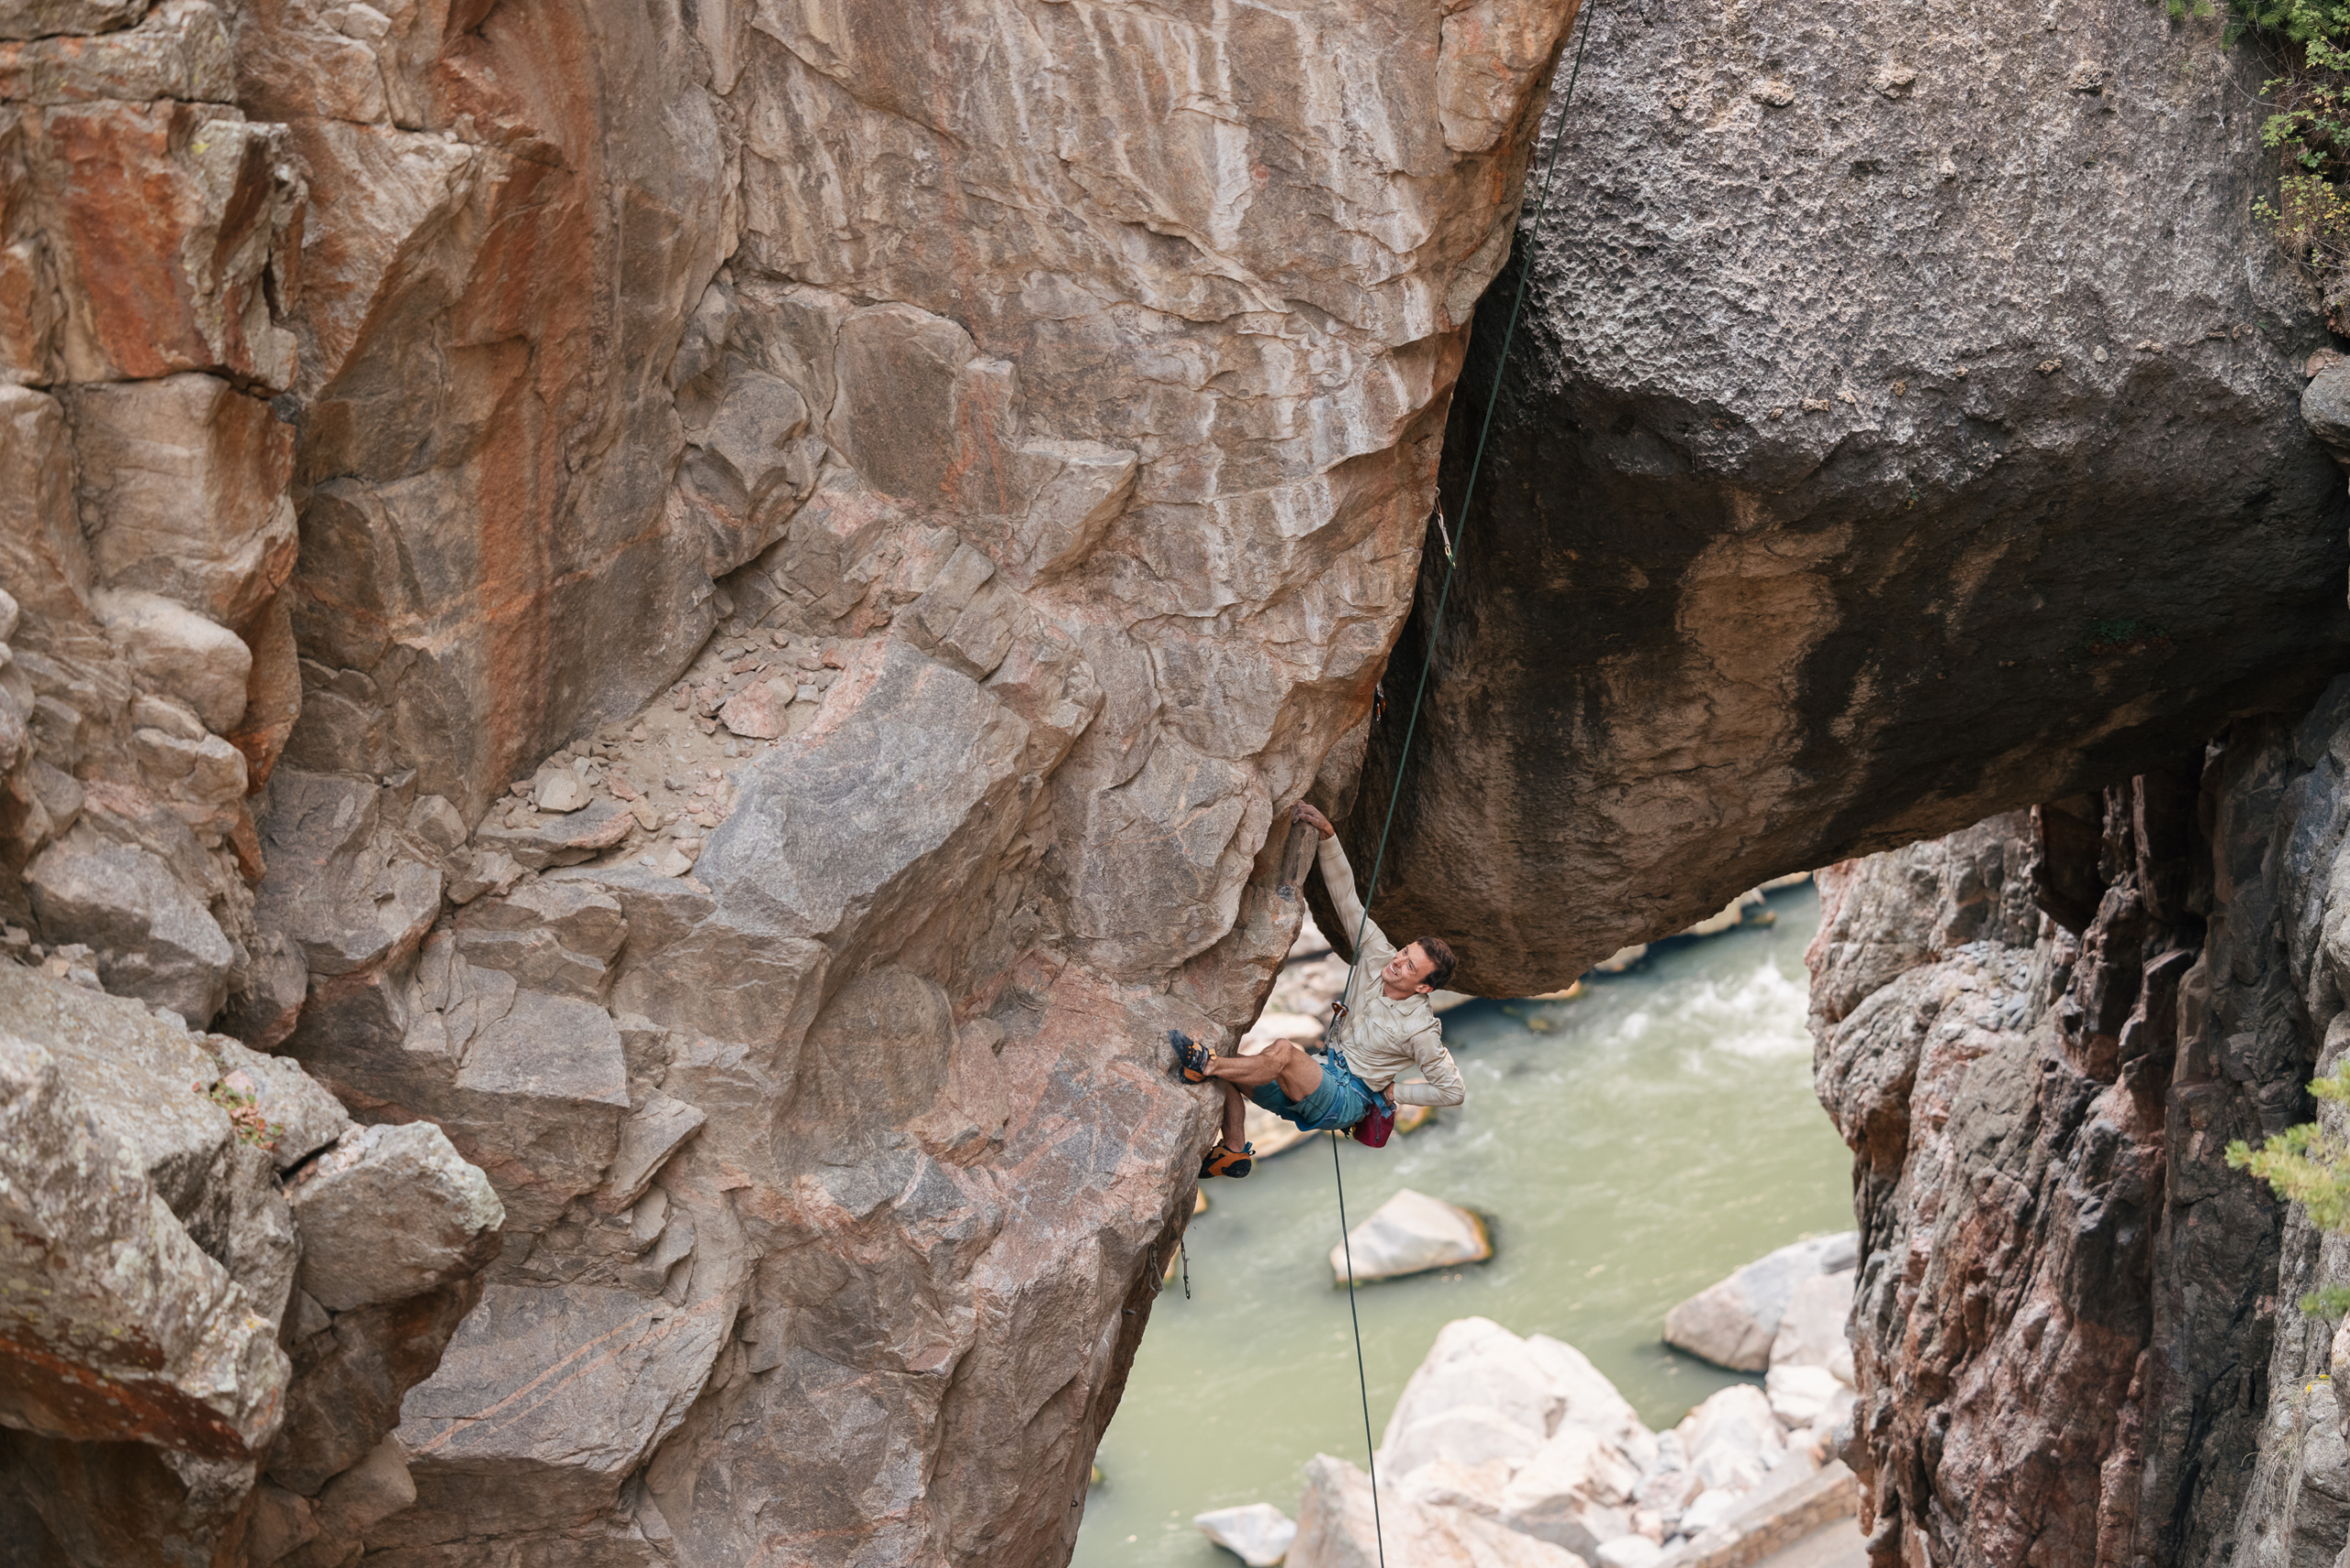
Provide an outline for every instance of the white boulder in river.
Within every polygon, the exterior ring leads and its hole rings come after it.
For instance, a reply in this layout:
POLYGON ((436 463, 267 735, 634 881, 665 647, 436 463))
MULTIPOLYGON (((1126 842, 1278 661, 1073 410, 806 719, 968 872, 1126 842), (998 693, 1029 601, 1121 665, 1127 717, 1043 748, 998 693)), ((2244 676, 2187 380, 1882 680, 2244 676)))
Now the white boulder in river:
POLYGON ((1211 1541, 1239 1557, 1250 1568, 1275 1568, 1284 1560, 1297 1533, 1297 1525, 1271 1504, 1258 1503, 1202 1513, 1194 1517, 1193 1523, 1211 1541))
POLYGON ((1745 1383, 1720 1390, 1695 1407, 1676 1429, 1688 1469, 1704 1482, 1707 1490, 1748 1491, 1762 1481, 1786 1451, 1786 1433, 1774 1413, 1763 1391, 1745 1383))
MULTIPOLYGON (((1522 1338, 1486 1318, 1472 1317, 1448 1324, 1403 1392, 1382 1438, 1380 1450, 1381 1494, 1391 1564, 1528 1568, 1589 1568, 1591 1551, 1606 1540, 1639 1532, 1632 1495, 1657 1458, 1657 1442, 1611 1383, 1572 1347, 1540 1335, 1522 1338)), ((1366 1477, 1349 1462, 1322 1457, 1311 1468, 1289 1568, 1336 1568, 1377 1562, 1366 1477)))
POLYGON ((1852 1270, 1857 1262, 1857 1232, 1848 1232, 1794 1243, 1741 1268, 1725 1280, 1676 1305, 1667 1316, 1663 1336, 1668 1343, 1732 1370, 1760 1372, 1771 1365, 1774 1338, 1797 1289, 1809 1279, 1852 1270))
MULTIPOLYGON (((1636 1568, 1819 1467, 1816 1435, 1795 1439, 1753 1383, 1720 1389, 1671 1431, 1650 1431, 1628 1403, 1580 1350, 1539 1333, 1521 1338, 1493 1321, 1473 1316, 1447 1325, 1407 1384, 1380 1441, 1380 1501, 1386 1511, 1386 1559, 1394 1568, 1456 1563, 1636 1568)), ((1354 1465, 1323 1457, 1309 1470, 1289 1568, 1376 1563, 1367 1480, 1354 1465)))
MULTIPOLYGON (((1401 1394, 1380 1443, 1379 1466, 1388 1562, 1394 1568, 1643 1568, 1668 1549, 1752 1506, 1755 1500, 1817 1471, 1821 1459, 1815 1440, 1793 1439, 1762 1389, 1744 1383, 1716 1393, 1671 1432, 1652 1433, 1603 1373, 1572 1347, 1539 1334, 1522 1338, 1488 1319, 1473 1316, 1447 1325, 1401 1394)), ((1311 1466, 1288 1568, 1368 1568, 1378 1561, 1366 1475, 1350 1463, 1325 1456, 1311 1466)))
POLYGON ((1356 1282, 1392 1278, 1454 1265, 1483 1261, 1492 1256, 1492 1248, 1483 1221, 1472 1212, 1405 1188, 1385 1203, 1349 1233, 1346 1246, 1332 1248, 1329 1260, 1337 1283, 1347 1282, 1349 1250, 1356 1282))
POLYGON ((1286 1568, 1590 1568, 1585 1559, 1465 1508, 1421 1506, 1407 1496, 1392 1494, 1382 1474, 1378 1524, 1383 1530, 1386 1551, 1380 1552, 1367 1474, 1350 1462, 1319 1454, 1308 1464, 1296 1540, 1286 1560, 1286 1568))
POLYGON ((1824 1367, 1799 1364, 1774 1365, 1767 1373, 1765 1388, 1768 1404, 1774 1416, 1790 1428, 1805 1429, 1823 1421, 1833 1421, 1852 1400, 1852 1391, 1824 1367))
POLYGON ((1836 1425, 1854 1404, 1855 1372, 1847 1326, 1856 1285, 1856 1270, 1846 1270, 1809 1278, 1795 1289, 1774 1336, 1765 1385, 1774 1413, 1792 1428, 1836 1425))
POLYGON ((1855 1383, 1848 1321, 1855 1291, 1856 1270, 1845 1269, 1807 1279, 1796 1288, 1780 1320, 1770 1352, 1770 1367, 1805 1366, 1826 1369, 1846 1386, 1855 1383))

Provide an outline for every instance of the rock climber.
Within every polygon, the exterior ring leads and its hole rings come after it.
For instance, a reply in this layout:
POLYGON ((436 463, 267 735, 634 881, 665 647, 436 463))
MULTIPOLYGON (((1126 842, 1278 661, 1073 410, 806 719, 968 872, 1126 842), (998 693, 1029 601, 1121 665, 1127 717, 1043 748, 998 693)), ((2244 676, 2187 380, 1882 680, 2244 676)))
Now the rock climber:
POLYGON ((1302 801, 1292 813, 1321 834, 1317 858, 1326 890, 1343 928, 1357 935, 1358 956, 1333 1035, 1337 1050, 1318 1056, 1286 1039, 1254 1056, 1219 1057, 1179 1033, 1169 1032, 1186 1081, 1217 1081, 1225 1093, 1221 1136, 1203 1161, 1201 1174, 1245 1178, 1253 1167, 1253 1148, 1244 1140, 1246 1096, 1305 1130, 1350 1129, 1376 1112, 1392 1117, 1396 1103, 1443 1108, 1461 1104, 1466 1093, 1428 997, 1449 980, 1458 963, 1452 948, 1439 937, 1422 936, 1398 950, 1363 911, 1345 854, 1326 816, 1302 801), (1397 1075, 1416 1065, 1426 1081, 1394 1084, 1397 1075))

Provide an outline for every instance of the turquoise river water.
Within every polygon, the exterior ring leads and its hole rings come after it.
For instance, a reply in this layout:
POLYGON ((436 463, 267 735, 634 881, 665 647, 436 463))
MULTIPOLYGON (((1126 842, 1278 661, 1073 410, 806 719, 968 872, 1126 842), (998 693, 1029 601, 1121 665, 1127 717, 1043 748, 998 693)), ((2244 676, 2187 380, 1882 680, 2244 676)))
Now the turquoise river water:
MULTIPOLYGON (((1377 1428, 1445 1321, 1482 1314, 1521 1334, 1544 1331, 1579 1347, 1658 1428, 1735 1377, 1665 1348, 1659 1337, 1669 1306, 1765 1251, 1802 1237, 1851 1227, 1850 1157, 1812 1094, 1802 951, 1817 926, 1817 896, 1807 885, 1770 895, 1775 924, 1662 946, 1628 975, 1593 979, 1572 1002, 1472 1003, 1447 1015, 1447 1034, 1468 1085, 1467 1103, 1379 1152, 1341 1143, 1348 1216, 1357 1222, 1404 1186, 1491 1215, 1497 1256, 1483 1265, 1363 1287, 1359 1297, 1372 1419, 1377 1428)), ((1190 1300, 1179 1282, 1158 1298, 1117 1414, 1098 1451, 1104 1482, 1089 1492, 1075 1568, 1235 1568, 1190 1525, 1199 1510, 1265 1500, 1295 1516, 1304 1464, 1319 1450, 1363 1462, 1363 1429, 1346 1292, 1333 1285, 1326 1255, 1339 1237, 1329 1144, 1317 1139, 1261 1165, 1248 1180, 1206 1182, 1212 1206, 1189 1231, 1190 1300)))

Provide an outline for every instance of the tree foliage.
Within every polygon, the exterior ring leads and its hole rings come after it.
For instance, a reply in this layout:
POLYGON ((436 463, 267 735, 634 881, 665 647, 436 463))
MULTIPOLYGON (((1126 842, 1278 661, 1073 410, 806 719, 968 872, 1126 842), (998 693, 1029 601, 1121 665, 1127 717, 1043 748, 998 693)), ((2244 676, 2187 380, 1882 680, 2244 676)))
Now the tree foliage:
MULTIPOLYGON (((2267 1182, 2279 1197, 2301 1205, 2313 1226, 2332 1231, 2350 1230, 2350 1141, 2326 1131, 2320 1123, 2306 1123, 2268 1137, 2258 1150, 2241 1138, 2231 1143, 2224 1153, 2228 1164, 2267 1182)), ((2350 1286, 2333 1285, 2303 1296, 2299 1305, 2305 1315, 2337 1318, 2350 1312, 2350 1286)), ((2350 1103, 2350 1060, 2345 1060, 2332 1076, 2311 1082, 2310 1092, 2321 1101, 2337 1104, 2350 1103)))
POLYGON ((2226 0, 2223 13, 2214 0, 2165 0, 2174 17, 2222 16, 2222 40, 2231 47, 2249 38, 2266 48, 2280 72, 2263 85, 2270 110, 2262 126, 2262 140, 2279 159, 2277 198, 2256 202, 2255 212, 2275 230, 2285 247, 2323 283, 2332 283, 2350 269, 2350 0, 2226 0))

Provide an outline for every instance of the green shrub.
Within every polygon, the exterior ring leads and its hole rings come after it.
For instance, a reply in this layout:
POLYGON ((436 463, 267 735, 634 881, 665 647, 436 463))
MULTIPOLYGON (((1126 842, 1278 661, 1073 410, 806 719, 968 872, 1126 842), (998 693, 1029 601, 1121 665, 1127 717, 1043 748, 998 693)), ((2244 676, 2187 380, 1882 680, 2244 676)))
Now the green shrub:
POLYGON ((256 1095, 232 1088, 227 1081, 207 1086, 200 1084, 192 1086, 201 1094, 228 1112, 234 1135, 241 1143, 268 1150, 274 1150, 285 1131, 282 1126, 268 1121, 259 1107, 256 1095))
MULTIPOLYGON (((2350 38, 2350 4, 2341 0, 2228 0, 2224 43, 2232 46, 2250 34, 2272 34, 2296 44, 2337 43, 2350 38)), ((2215 15, 2215 7, 2199 0, 2193 10, 2197 16, 2215 15)), ((2181 0, 2172 0, 2170 9, 2174 17, 2187 14, 2181 0)))
MULTIPOLYGON (((2271 109, 2262 127, 2263 144, 2277 153, 2280 163, 2277 196, 2255 202, 2255 213, 2276 231, 2282 245, 2322 281, 2350 269, 2350 205, 2343 192, 2350 181, 2350 0, 2227 0, 2221 36, 2229 47, 2252 37, 2269 48, 2280 70, 2262 89, 2271 109)), ((2206 0, 2169 0, 2173 17, 2220 15, 2206 0)))
MULTIPOLYGON (((2327 1132, 2317 1123, 2299 1125, 2268 1137, 2257 1151, 2242 1139, 2232 1141, 2224 1152, 2228 1165, 2267 1182, 2279 1197, 2301 1205, 2312 1224, 2330 1232, 2350 1229, 2350 1143, 2327 1132)), ((2350 1286, 2328 1285, 2300 1298, 2300 1310, 2313 1317, 2340 1317, 2350 1312, 2350 1286)), ((2345 1061, 2332 1077, 2316 1080, 2308 1086, 2314 1097, 2335 1104, 2350 1103, 2350 1061, 2345 1061)))

